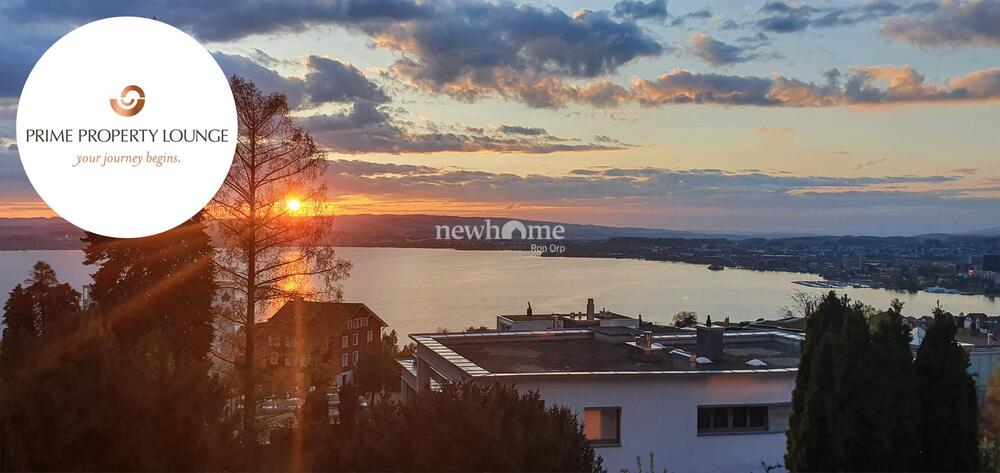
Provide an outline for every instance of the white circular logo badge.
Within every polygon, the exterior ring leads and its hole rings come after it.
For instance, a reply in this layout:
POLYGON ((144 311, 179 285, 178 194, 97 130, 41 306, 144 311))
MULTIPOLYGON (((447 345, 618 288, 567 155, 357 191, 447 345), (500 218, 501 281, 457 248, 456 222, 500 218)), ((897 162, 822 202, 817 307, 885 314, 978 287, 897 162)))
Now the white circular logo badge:
POLYGON ((160 233, 179 225, 201 210, 220 189, 232 162, 238 134, 236 109, 228 80, 209 52, 190 36, 167 24, 144 18, 120 17, 96 21, 77 28, 60 39, 42 56, 26 80, 18 105, 16 126, 18 149, 26 174, 41 198, 59 215, 84 230, 111 237, 141 237, 160 233))

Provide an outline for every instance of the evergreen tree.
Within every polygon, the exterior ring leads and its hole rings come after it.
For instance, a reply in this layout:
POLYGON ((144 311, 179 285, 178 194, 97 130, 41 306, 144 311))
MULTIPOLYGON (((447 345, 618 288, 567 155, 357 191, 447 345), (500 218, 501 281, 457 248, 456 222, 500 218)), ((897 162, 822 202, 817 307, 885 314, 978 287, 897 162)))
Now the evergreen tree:
MULTIPOLYGON (((836 469, 840 471, 860 471, 868 469, 882 470, 873 466, 879 454, 893 454, 879 451, 876 440, 882 433, 876 423, 875 405, 868 396, 861 395, 870 389, 874 381, 880 374, 882 367, 875 365, 872 355, 872 345, 867 321, 864 316, 862 307, 859 303, 845 304, 843 322, 837 338, 837 348, 833 360, 834 385, 829 392, 831 412, 831 436, 828 440, 828 448, 834 451, 836 469)), ((891 457, 878 460, 891 461, 891 457)))
POLYGON ((823 471, 832 469, 833 463, 827 443, 830 436, 828 397, 831 393, 834 383, 832 351, 836 335, 843 322, 843 314, 848 302, 830 291, 811 312, 806 313, 805 339, 800 348, 801 355, 795 386, 792 393, 792 410, 787 438, 786 467, 793 471, 823 471))
POLYGON ((123 423, 136 431, 135 453, 146 460, 141 466, 173 470, 189 470, 217 464, 216 454, 224 450, 228 435, 222 418, 226 392, 217 377, 211 376, 209 355, 214 334, 212 305, 215 291, 213 249, 199 216, 162 234, 142 238, 116 239, 88 233, 85 239, 86 263, 100 266, 93 275, 92 295, 112 333, 121 364, 115 386, 122 388, 120 403, 137 410, 133 419, 124 419, 123 423))
POLYGON ((877 315, 871 320, 872 332, 872 363, 867 369, 875 371, 871 384, 864 392, 874 414, 873 425, 880 426, 876 435, 870 439, 873 452, 870 469, 886 471, 911 471, 917 467, 919 448, 918 424, 920 416, 920 405, 915 384, 909 329, 903 321, 901 301, 894 300, 889 311, 877 315))
POLYGON ((32 298, 38 331, 44 333, 47 326, 55 324, 58 318, 77 312, 79 308, 80 294, 67 283, 60 283, 54 270, 47 262, 39 261, 34 264, 30 276, 25 282, 27 291, 32 298))
POLYGON ((953 317, 946 314, 939 306, 934 311, 934 323, 927 331, 918 352, 914 365, 917 392, 920 399, 921 414, 919 426, 920 446, 920 468, 924 471, 976 471, 978 466, 978 441, 977 404, 975 382, 967 371, 969 364, 969 356, 956 342, 955 337, 957 330, 953 317))
POLYGON ((14 373, 18 370, 27 354, 28 347, 39 334, 33 300, 30 293, 19 284, 11 291, 4 306, 3 325, 3 341, 0 347, 0 368, 4 371, 0 377, 4 383, 13 382, 14 373))

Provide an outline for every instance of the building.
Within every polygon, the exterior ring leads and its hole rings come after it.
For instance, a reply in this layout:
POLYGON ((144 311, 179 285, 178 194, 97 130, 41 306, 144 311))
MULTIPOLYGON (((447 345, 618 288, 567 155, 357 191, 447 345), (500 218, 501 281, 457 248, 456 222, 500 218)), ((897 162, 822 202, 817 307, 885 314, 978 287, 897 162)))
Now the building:
POLYGON ((551 329, 593 327, 599 326, 604 327, 628 327, 639 328, 642 319, 638 319, 604 310, 596 311, 593 298, 588 298, 585 312, 538 314, 533 312, 530 301, 524 314, 498 315, 496 319, 496 330, 503 331, 527 331, 551 329))
POLYGON ((982 269, 983 271, 996 272, 1000 273, 1000 255, 983 255, 983 262, 982 269))
POLYGON ((791 396, 797 371, 802 335, 780 331, 725 330, 717 325, 661 335, 645 330, 638 338, 630 327, 595 327, 526 331, 477 332, 411 335, 416 347, 414 359, 402 361, 401 387, 404 401, 417 392, 460 381, 513 383, 521 390, 537 390, 546 403, 567 406, 578 414, 587 435, 609 471, 635 467, 636 456, 645 459, 654 453, 656 464, 672 471, 758 471, 763 465, 783 464, 791 396))
POLYGON ((340 383, 351 380, 351 370, 368 353, 379 348, 385 322, 363 303, 341 303, 295 300, 287 302, 268 321, 256 324, 256 361, 270 377, 276 388, 299 386, 308 381, 306 377, 309 369, 322 367, 324 374, 331 375, 340 383))

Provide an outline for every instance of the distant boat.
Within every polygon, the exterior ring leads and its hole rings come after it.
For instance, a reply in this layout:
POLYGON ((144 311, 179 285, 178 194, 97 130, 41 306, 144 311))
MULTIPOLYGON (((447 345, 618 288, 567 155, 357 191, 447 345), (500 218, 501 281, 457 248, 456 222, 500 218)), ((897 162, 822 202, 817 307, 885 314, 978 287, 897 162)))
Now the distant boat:
POLYGON ((929 287, 923 290, 927 293, 938 294, 960 294, 960 291, 954 289, 950 289, 938 286, 934 287, 929 287))
POLYGON ((711 264, 706 268, 712 271, 721 271, 725 269, 725 267, 721 265, 715 264, 711 264))

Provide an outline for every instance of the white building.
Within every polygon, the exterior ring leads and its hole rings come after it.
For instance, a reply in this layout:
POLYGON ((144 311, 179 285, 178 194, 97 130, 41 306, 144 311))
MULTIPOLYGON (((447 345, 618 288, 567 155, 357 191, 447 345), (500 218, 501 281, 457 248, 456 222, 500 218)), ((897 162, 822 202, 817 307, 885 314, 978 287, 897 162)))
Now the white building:
POLYGON ((701 327, 684 333, 657 335, 647 332, 636 338, 634 329, 623 327, 599 327, 578 329, 430 334, 411 335, 417 346, 414 359, 401 362, 403 400, 419 391, 458 381, 514 383, 520 390, 537 390, 545 402, 566 406, 578 413, 586 432, 609 472, 635 468, 637 456, 647 465, 649 454, 654 453, 657 468, 688 472, 713 471, 761 471, 763 465, 783 464, 791 396, 799 358, 800 335, 776 331, 743 331, 724 333, 722 327, 701 327))

